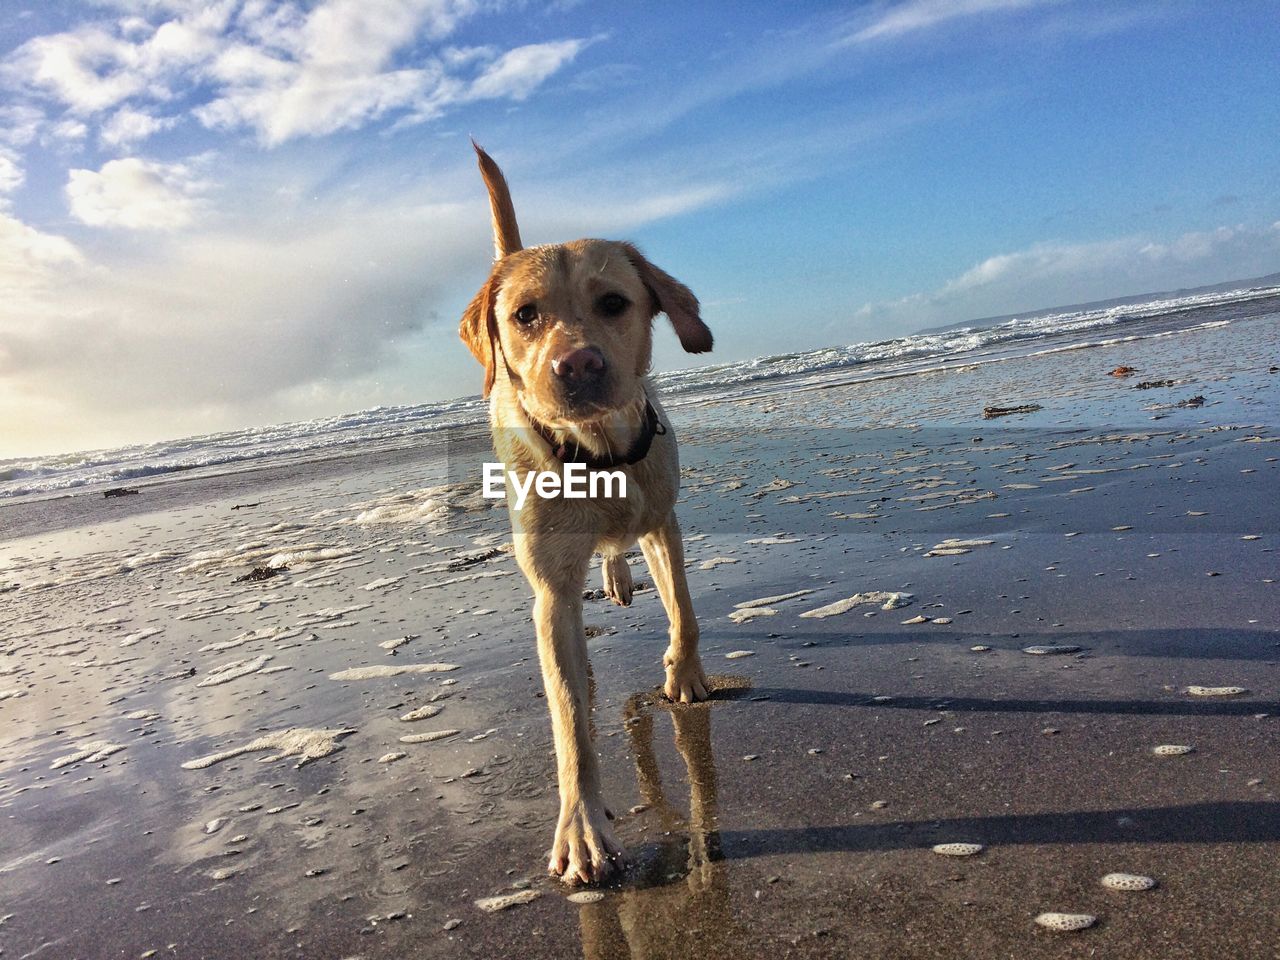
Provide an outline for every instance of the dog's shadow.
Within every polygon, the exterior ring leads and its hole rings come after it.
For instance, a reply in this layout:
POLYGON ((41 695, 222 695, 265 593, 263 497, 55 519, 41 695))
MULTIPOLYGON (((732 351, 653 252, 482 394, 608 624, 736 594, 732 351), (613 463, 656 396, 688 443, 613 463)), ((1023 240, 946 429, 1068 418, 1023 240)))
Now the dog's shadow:
MULTIPOLYGON (((1004 815, 963 816, 941 821, 911 821, 882 824, 799 824, 775 830, 720 829, 717 774, 712 748, 712 717, 716 701, 740 699, 750 692, 774 701, 854 707, 868 705, 866 696, 777 689, 752 691, 747 682, 714 677, 711 702, 693 705, 670 705, 659 694, 635 695, 626 703, 624 724, 634 755, 646 835, 660 834, 663 839, 632 846, 629 870, 617 884, 605 889, 603 899, 578 906, 582 948, 586 960, 699 956, 709 935, 722 945, 739 942, 748 951, 753 940, 735 919, 730 900, 729 861, 784 854, 888 851, 927 846, 923 838, 978 840, 994 847, 1032 844, 1233 843, 1280 843, 1280 803, 1267 799, 1004 815), (654 742, 669 716, 676 748, 684 763, 690 793, 687 816, 666 794, 654 742)), ((1096 709, 1119 713, 1144 712, 1142 704, 1104 703, 1096 709)), ((1183 708, 1175 712, 1237 714, 1236 709, 1214 706, 1183 708)), ((1009 709, 1009 703, 969 704, 970 709, 1009 709)))

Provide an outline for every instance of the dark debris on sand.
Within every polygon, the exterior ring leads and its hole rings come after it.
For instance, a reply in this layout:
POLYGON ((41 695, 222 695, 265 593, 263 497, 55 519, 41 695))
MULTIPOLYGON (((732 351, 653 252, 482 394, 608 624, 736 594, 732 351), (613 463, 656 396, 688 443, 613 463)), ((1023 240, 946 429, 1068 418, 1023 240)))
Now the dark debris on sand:
POLYGON ((487 561, 503 554, 501 548, 493 548, 474 553, 461 555, 448 563, 447 569, 451 571, 458 571, 487 561))
POLYGON ((279 566, 256 566, 248 573, 235 579, 234 583, 249 582, 259 582, 267 580, 279 575, 288 570, 288 564, 279 566))
POLYGON ((1032 413, 1042 409, 1041 405, 1032 403, 1028 404, 1004 407, 991 405, 983 408, 983 418, 990 419, 1011 415, 1032 413))

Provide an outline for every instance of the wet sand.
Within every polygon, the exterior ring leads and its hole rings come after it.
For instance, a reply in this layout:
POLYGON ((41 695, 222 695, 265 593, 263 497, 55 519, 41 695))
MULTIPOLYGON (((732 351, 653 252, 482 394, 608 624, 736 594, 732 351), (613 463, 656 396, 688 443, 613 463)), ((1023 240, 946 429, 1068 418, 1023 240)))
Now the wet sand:
POLYGON ((475 449, 400 451, 276 472, 148 485, 125 505, 93 493, 0 511, 0 957, 563 957, 1275 957, 1280 935, 1280 667, 1279 566, 1280 328, 1274 316, 1174 335, 868 383, 784 387, 673 410, 686 471, 680 513, 713 701, 673 708, 657 695, 666 619, 651 589, 625 609, 589 600, 597 739, 606 789, 633 864, 624 880, 583 899, 541 874, 556 815, 553 754, 529 620, 529 593, 509 554, 506 514, 479 498, 475 449), (1056 933, 1033 922, 1047 910, 1097 917, 1090 929, 1056 933), (1154 890, 1107 890, 1098 881, 1114 871, 1155 877, 1154 890), (1034 404, 1038 412, 984 421, 982 407, 1034 404), (975 856, 949 858, 930 849, 951 841, 982 844, 975 856), (235 582, 256 565, 289 566, 262 582, 235 582), (1233 696, 1196 696, 1194 686, 1245 688, 1233 696), (491 913, 476 902, 512 894, 517 902, 491 913), (1120 363, 1139 369, 1131 379, 1106 376, 1120 363))

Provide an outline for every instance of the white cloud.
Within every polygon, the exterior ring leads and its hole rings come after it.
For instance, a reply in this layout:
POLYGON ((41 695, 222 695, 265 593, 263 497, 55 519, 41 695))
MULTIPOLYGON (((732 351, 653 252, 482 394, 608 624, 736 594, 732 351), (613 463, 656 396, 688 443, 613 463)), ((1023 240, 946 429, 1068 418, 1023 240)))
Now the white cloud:
MULTIPOLYGON (((218 220, 169 234, 138 233, 125 245, 99 234, 86 235, 83 254, 66 240, 0 219, 0 288, 25 290, 23 297, 0 296, 0 451, 75 449, 341 413, 377 403, 415 402, 477 392, 479 372, 456 337, 457 316, 487 274, 491 241, 486 203, 468 150, 460 143, 456 163, 425 182, 353 204, 345 196, 317 200, 314 185, 332 175, 323 162, 309 169, 290 164, 290 190, 261 172, 276 159, 221 172, 241 188, 224 194, 218 220), (459 183, 467 183, 471 199, 458 203, 459 183)), ((526 227, 555 239, 586 233, 624 235, 638 224, 688 211, 726 196, 728 187, 689 185, 686 171, 664 184, 647 180, 637 194, 634 181, 595 190, 588 210, 559 174, 540 183, 521 178, 520 209, 526 227)), ((115 160, 89 176, 116 178, 115 170, 155 173, 156 165, 136 160, 115 160)))
POLYGON ((5 425, 4 434, 18 435, 30 421, 28 417, 33 404, 43 406, 41 391, 21 391, 10 375, 20 371, 23 341, 38 341, 47 329, 46 316, 50 303, 56 303, 68 288, 73 289, 84 279, 86 260, 74 244, 62 237, 38 230, 0 210, 0 288, 5 292, 0 301, 0 388, 7 388, 13 400, 7 409, 0 402, 0 422, 5 425))
POLYGON ((224 53, 212 70, 224 83, 222 95, 195 110, 196 117, 207 127, 232 130, 246 127, 255 131, 261 144, 271 147, 299 137, 323 135, 363 126, 391 111, 418 103, 426 97, 427 91, 444 79, 437 69, 410 69, 368 72, 348 69, 349 65, 306 65, 277 59, 252 48, 236 47, 224 53))
POLYGON ((62 237, 42 232, 11 216, 0 212, 0 286, 8 291, 32 289, 43 286, 58 275, 58 270, 83 264, 84 258, 74 244, 62 237))
POLYGON ((58 142, 65 144, 74 144, 84 140, 88 134, 88 128, 85 123, 74 118, 68 117, 48 126, 46 135, 41 138, 41 143, 58 142))
POLYGON ((742 185, 714 182, 670 184, 658 182, 642 184, 640 180, 632 180, 632 189, 619 189, 617 199, 591 205, 591 209, 583 209, 578 204, 566 209, 561 196, 559 203, 548 209, 535 202, 520 205, 530 213, 529 221, 539 223, 550 234, 563 237, 583 233, 596 236, 623 235, 641 225, 673 218, 717 204, 735 195, 742 185))
POLYGON ((43 112, 27 104, 15 104, 0 106, 0 142, 19 147, 24 146, 35 140, 44 117, 43 112))
MULTIPOLYGON (((153 245, 147 257, 118 256, 108 249, 88 265, 71 244, 0 216, 0 284, 8 293, 0 302, 0 384, 0 422, 6 425, 0 448, 82 448, 143 437, 150 439, 354 409, 385 397, 349 388, 403 361, 435 307, 453 295, 457 278, 474 272, 478 286, 488 260, 484 217, 454 204, 404 204, 342 212, 331 209, 287 223, 266 224, 249 215, 233 232, 180 234, 153 245), (32 423, 23 411, 59 410, 58 421, 32 423)), ((464 355, 452 323, 440 325, 450 350, 449 369, 457 370, 464 355)), ((403 399, 430 396, 430 387, 416 386, 403 399)), ((471 385, 459 379, 459 394, 471 385)))
POLYGON ((1023 251, 990 257, 947 283, 942 292, 944 294, 980 289, 1003 283, 1036 281, 1093 270, 1118 263, 1134 253, 1135 243, 1131 238, 1083 244, 1042 243, 1023 251))
POLYGON ((105 145, 126 147, 158 130, 155 106, 202 87, 212 88, 191 112, 206 127, 225 130, 250 130, 265 147, 363 126, 392 112, 402 112, 401 123, 421 122, 470 99, 523 98, 574 58, 587 41, 573 39, 523 46, 504 52, 489 47, 445 48, 436 53, 419 51, 418 45, 443 40, 483 8, 482 0, 324 0, 308 7, 285 0, 218 0, 212 3, 108 1, 125 16, 30 39, 5 59, 0 74, 8 86, 57 102, 79 118, 95 118, 114 109, 98 134, 105 145))
POLYGON ((25 182, 25 174, 19 163, 19 158, 16 152, 8 148, 0 147, 0 202, 3 202, 3 196, 17 190, 25 182))
POLYGON ((1060 2, 1060 0, 906 0, 891 6, 881 5, 870 21, 851 34, 844 42, 852 44, 900 36, 933 27, 944 22, 983 14, 1019 10, 1060 2))
POLYGON ((177 117, 156 117, 149 113, 126 106, 118 110, 103 124, 99 133, 99 139, 104 145, 114 147, 128 147, 148 138, 155 133, 173 126, 177 123, 177 117))
POLYGON ((200 195, 209 187, 188 165, 153 162, 134 157, 108 161, 99 171, 76 169, 70 171, 66 191, 71 212, 79 221, 92 226, 117 227, 138 230, 171 230, 191 225, 200 207, 200 195))
POLYGON ((588 42, 580 39, 528 45, 510 50, 489 65, 471 84, 469 95, 474 99, 510 98, 516 100, 524 100, 544 81, 574 59, 588 42))
POLYGON ((394 66, 396 55, 416 39, 447 37, 464 17, 475 12, 478 4, 465 0, 331 0, 301 17, 281 18, 278 11, 263 10, 252 27, 253 41, 228 45, 207 69, 220 85, 219 94, 194 112, 206 126, 223 129, 250 128, 264 145, 275 146, 295 138, 358 128, 393 111, 408 111, 401 123, 419 122, 439 115, 449 106, 474 99, 510 98, 521 100, 575 57, 587 41, 574 39, 518 47, 500 55, 492 47, 446 48, 438 58, 418 59, 413 66, 394 66), (480 67, 480 73, 468 85, 457 73, 480 67))
POLYGON ((1280 223, 1261 226, 1233 225, 1185 233, 1166 241, 1134 236, 1087 243, 1040 243, 1024 250, 989 257, 931 292, 923 292, 889 302, 867 304, 855 315, 858 322, 881 336, 912 329, 1127 296, 1254 277, 1280 270, 1280 223))
POLYGON ((311 10, 299 31, 301 42, 296 52, 301 59, 317 64, 352 63, 368 68, 380 66, 389 55, 415 36, 423 34, 430 39, 439 39, 452 33, 462 19, 477 10, 478 4, 470 0, 329 0, 311 10))
POLYGON ((81 116, 89 116, 138 96, 162 100, 172 95, 167 83, 181 72, 210 59, 222 45, 221 34, 228 27, 234 4, 228 0, 190 6, 179 16, 152 28, 150 24, 132 17, 118 23, 88 23, 70 31, 34 37, 7 56, 0 74, 9 86, 38 90, 81 116))
POLYGON ((5 77, 13 83, 22 83, 42 89, 77 112, 90 113, 114 105, 143 90, 148 82, 141 72, 130 69, 132 46, 119 41, 101 26, 88 26, 75 31, 33 38, 21 46, 5 63, 5 77))
POLYGON ((74 271, 82 261, 79 252, 68 240, 38 231, 0 209, 0 289, 5 290, 0 302, 0 421, 9 440, 22 431, 30 405, 22 403, 26 397, 7 376, 16 369, 17 361, 13 354, 13 343, 18 338, 31 335, 31 326, 37 325, 46 303, 57 294, 49 289, 62 276, 74 271), (7 407, 2 400, 7 387, 11 399, 7 407))

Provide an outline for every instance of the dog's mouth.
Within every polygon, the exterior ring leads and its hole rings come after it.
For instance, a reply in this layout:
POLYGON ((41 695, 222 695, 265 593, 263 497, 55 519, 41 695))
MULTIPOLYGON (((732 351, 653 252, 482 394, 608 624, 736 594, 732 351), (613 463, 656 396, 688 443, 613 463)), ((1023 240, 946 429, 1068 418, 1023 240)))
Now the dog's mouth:
POLYGON ((568 384, 561 384, 555 392, 555 407, 556 419, 576 424, 588 424, 606 418, 627 404, 618 404, 615 399, 612 378, 606 376, 597 380, 568 384))
POLYGON ((527 414, 550 427, 557 428, 584 428, 602 426, 611 420, 634 409, 643 409, 643 395, 627 398, 620 402, 613 395, 612 383, 603 382, 557 391, 556 403, 552 406, 545 403, 545 397, 536 401, 526 392, 522 392, 521 403, 527 414))

